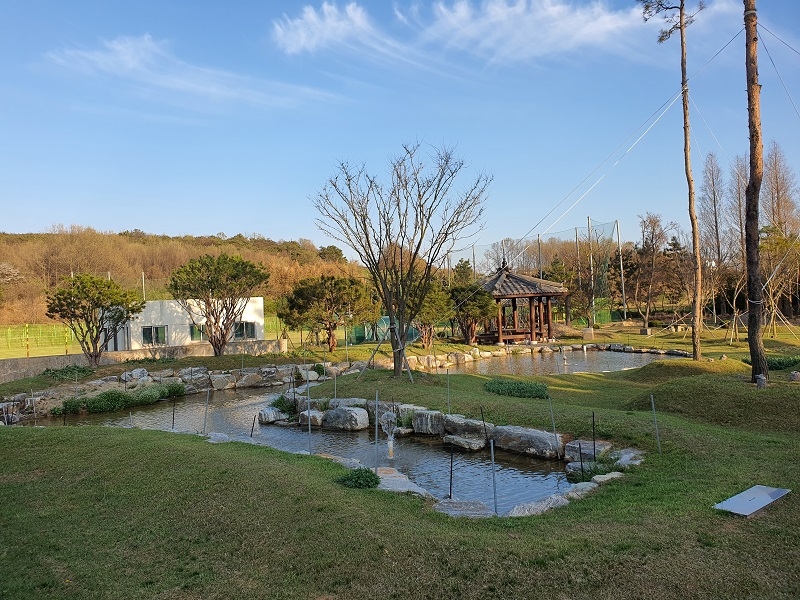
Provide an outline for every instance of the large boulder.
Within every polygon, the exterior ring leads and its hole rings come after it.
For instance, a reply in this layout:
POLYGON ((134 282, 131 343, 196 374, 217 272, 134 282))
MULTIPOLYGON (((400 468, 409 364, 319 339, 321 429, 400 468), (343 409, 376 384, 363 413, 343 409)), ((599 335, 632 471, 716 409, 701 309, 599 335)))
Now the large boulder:
POLYGON ((458 435, 446 435, 442 438, 444 443, 473 452, 481 450, 485 448, 487 442, 486 437, 475 435, 466 435, 462 436, 458 435))
POLYGON ((610 450, 612 446, 610 442, 602 440, 594 440, 580 439, 578 440, 573 440, 566 444, 564 450, 564 460, 567 462, 576 461, 580 461, 582 456, 583 461, 587 462, 596 460, 597 457, 601 456, 610 450), (597 455, 595 457, 595 447, 597 455))
POLYGON ((339 398, 335 399, 331 399, 329 402, 329 408, 333 409, 335 408, 347 406, 363 408, 366 409, 368 402, 366 399, 360 398, 339 398))
POLYGON ((277 408, 272 406, 268 406, 261 409, 258 414, 258 422, 261 424, 272 424, 278 421, 287 420, 289 416, 277 408))
POLYGON ((444 428, 449 433, 458 436, 470 435, 491 437, 495 429, 495 425, 487 422, 484 429, 484 422, 480 420, 466 418, 462 415, 454 414, 449 414, 444 417, 444 428))
POLYGON ((263 379, 262 375, 258 372, 247 372, 249 373, 244 373, 236 379, 236 388, 260 387, 263 383, 263 379))
POLYGON ((554 494, 542 500, 534 502, 521 504, 514 507, 506 516, 517 517, 539 515, 554 508, 565 506, 569 504, 569 500, 562 495, 558 494, 554 494))
POLYGON ((302 425, 307 425, 310 417, 312 427, 313 426, 322 426, 324 414, 322 411, 314 410, 309 411, 304 411, 299 413, 298 418, 298 422, 302 425))
POLYGON ((413 413, 412 424, 415 433, 419 435, 437 435, 441 436, 444 432, 444 415, 440 411, 426 410, 421 410, 413 413))
POLYGON ((177 375, 184 383, 193 385, 199 387, 209 384, 209 379, 207 367, 202 366, 200 367, 188 367, 178 371, 177 375))
POLYGON ((229 373, 215 373, 210 376, 211 387, 215 390, 233 389, 236 385, 236 377, 229 373))
POLYGON ((548 459, 557 459, 563 455, 564 442, 562 435, 530 428, 515 426, 496 426, 493 437, 498 448, 548 459))
POLYGON ((367 411, 363 408, 348 406, 341 406, 331 410, 325 411, 322 421, 322 426, 349 431, 354 431, 363 430, 369 428, 369 420, 367 411))

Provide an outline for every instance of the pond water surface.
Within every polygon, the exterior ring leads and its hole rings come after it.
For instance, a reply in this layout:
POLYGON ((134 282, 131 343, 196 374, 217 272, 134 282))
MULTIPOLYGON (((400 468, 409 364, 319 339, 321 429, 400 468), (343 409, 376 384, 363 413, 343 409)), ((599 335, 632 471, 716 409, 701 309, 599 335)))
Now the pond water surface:
MULTIPOLYGON (((388 459, 386 438, 381 430, 376 453, 373 430, 350 432, 312 428, 310 436, 306 427, 263 426, 254 421, 259 409, 271 403, 281 392, 261 393, 249 390, 211 392, 206 409, 206 393, 136 408, 127 413, 67 416, 67 425, 92 425, 141 428, 194 434, 221 433, 233 440, 268 446, 290 452, 312 452, 357 459, 370 468, 377 465, 394 467, 438 498, 452 496, 460 500, 480 500, 493 509, 496 485, 497 513, 502 515, 518 504, 542 499, 554 493, 566 491, 571 485, 566 479, 563 462, 542 460, 499 450, 495 451, 494 472, 489 450, 473 453, 453 451, 438 438, 416 436, 395 439, 395 459, 388 459)), ((500 358, 485 359, 450 369, 450 373, 513 374, 543 374, 584 371, 619 370, 643 365, 661 356, 656 355, 590 351, 574 351, 565 353, 523 354, 500 358)), ((59 426, 64 422, 60 419, 38 420, 39 425, 59 426)))

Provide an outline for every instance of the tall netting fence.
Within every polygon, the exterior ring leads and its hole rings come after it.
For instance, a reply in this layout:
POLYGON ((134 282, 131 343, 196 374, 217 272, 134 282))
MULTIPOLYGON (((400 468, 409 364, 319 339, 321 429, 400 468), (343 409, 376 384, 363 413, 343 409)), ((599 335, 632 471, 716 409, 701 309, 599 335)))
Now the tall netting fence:
POLYGON ((587 225, 556 232, 550 232, 520 239, 507 238, 487 245, 478 244, 452 252, 446 266, 448 273, 465 272, 467 263, 472 268, 473 278, 479 280, 505 266, 517 273, 564 284, 571 292, 569 302, 557 305, 555 317, 561 320, 571 321, 573 325, 602 324, 627 318, 627 306, 619 260, 619 230, 617 221, 601 223, 587 219, 587 225), (570 315, 565 314, 569 307, 570 315))

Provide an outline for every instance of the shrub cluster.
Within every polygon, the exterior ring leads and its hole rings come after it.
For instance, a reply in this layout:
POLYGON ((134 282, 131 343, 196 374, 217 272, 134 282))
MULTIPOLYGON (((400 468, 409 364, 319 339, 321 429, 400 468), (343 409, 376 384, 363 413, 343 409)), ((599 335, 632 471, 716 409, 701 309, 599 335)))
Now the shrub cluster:
POLYGON ((90 413, 97 413, 118 411, 142 405, 153 404, 159 400, 181 396, 185 395, 185 386, 181 383, 171 383, 149 386, 136 391, 107 390, 89 398, 75 398, 64 400, 61 407, 55 407, 50 411, 52 415, 77 414, 84 410, 90 413))
POLYGON ((94 371, 88 367, 76 365, 71 365, 58 369, 54 369, 48 368, 43 371, 42 375, 60 382, 73 381, 77 378, 82 378, 92 374, 94 371))
POLYGON ((495 378, 486 382, 485 389, 489 392, 500 395, 524 398, 535 398, 546 399, 548 396, 547 386, 543 383, 519 381, 510 379, 500 378, 495 378))
POLYGON ((358 468, 347 473, 347 474, 336 479, 336 482, 348 488, 374 488, 378 486, 380 482, 380 477, 370 469, 366 468, 358 468))
POLYGON ((291 400, 282 394, 272 402, 271 406, 290 416, 296 415, 297 411, 297 404, 295 400, 291 400))
MULTIPOLYGON (((783 370, 794 366, 800 363, 800 355, 794 355, 796 356, 780 357, 767 357, 767 365, 770 370, 783 370)), ((745 364, 752 365, 750 357, 743 357, 742 360, 745 364)))

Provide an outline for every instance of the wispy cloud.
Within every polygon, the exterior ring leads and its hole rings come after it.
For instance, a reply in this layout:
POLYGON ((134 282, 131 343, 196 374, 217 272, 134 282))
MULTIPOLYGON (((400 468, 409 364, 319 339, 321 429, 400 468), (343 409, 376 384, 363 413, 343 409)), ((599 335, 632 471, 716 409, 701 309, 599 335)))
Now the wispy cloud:
POLYGON ((582 50, 623 51, 629 44, 628 34, 635 27, 642 29, 641 11, 635 7, 616 11, 609 8, 604 1, 580 2, 561 0, 485 0, 477 2, 471 0, 436 1, 423 10, 419 2, 413 2, 405 8, 396 3, 392 7, 393 15, 406 37, 402 40, 377 26, 361 5, 353 1, 341 8, 332 2, 324 1, 319 9, 307 5, 295 19, 287 16, 273 23, 273 37, 279 48, 288 54, 309 53, 324 49, 356 51, 369 58, 368 50, 399 60, 417 62, 437 62, 439 54, 454 49, 489 63, 520 63, 582 50))
MULTIPOLYGON (((283 52, 289 55, 335 49, 341 51, 357 53, 365 59, 371 61, 407 63, 422 66, 428 62, 413 46, 388 34, 374 23, 364 8, 354 2, 349 3, 342 8, 333 3, 324 1, 319 9, 306 5, 296 19, 285 15, 280 19, 273 22, 272 33, 274 41, 283 52)), ((402 13, 395 11, 395 16, 402 21, 402 13)))
POLYGON ((258 107, 265 107, 290 105, 300 99, 328 96, 324 92, 311 88, 254 78, 223 70, 194 65, 181 60, 172 53, 167 42, 155 40, 149 34, 136 37, 120 37, 103 43, 101 48, 93 50, 71 48, 47 53, 46 58, 54 64, 89 75, 109 75, 140 85, 147 93, 155 90, 169 95, 174 102, 184 103, 188 100, 198 100, 220 104, 246 104, 258 107))
POLYGON ((513 63, 534 61, 545 57, 586 50, 617 52, 625 48, 630 31, 635 27, 641 28, 641 12, 635 8, 619 11, 610 10, 603 2, 578 3, 561 0, 519 0, 515 2, 504 0, 487 0, 478 5, 466 0, 458 0, 452 3, 438 2, 433 7, 434 19, 425 32, 426 37, 475 55, 490 63, 513 63))

